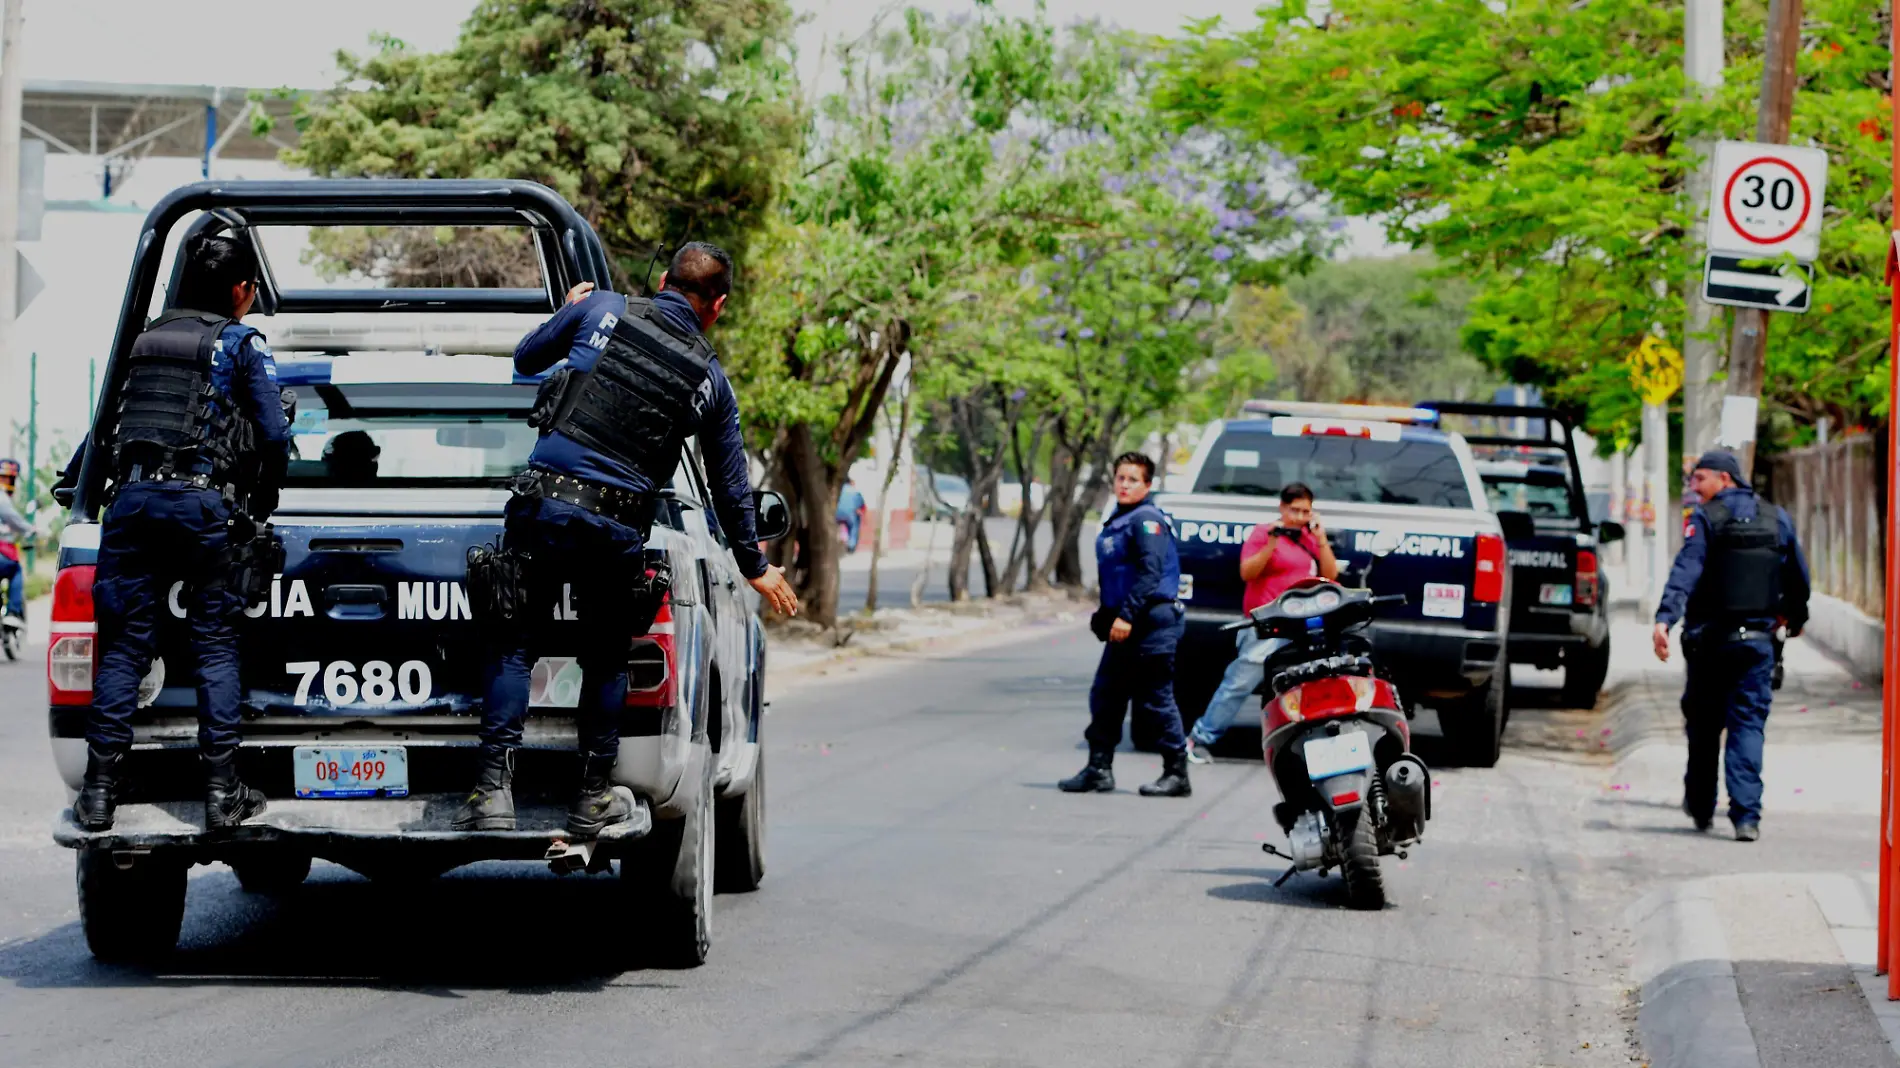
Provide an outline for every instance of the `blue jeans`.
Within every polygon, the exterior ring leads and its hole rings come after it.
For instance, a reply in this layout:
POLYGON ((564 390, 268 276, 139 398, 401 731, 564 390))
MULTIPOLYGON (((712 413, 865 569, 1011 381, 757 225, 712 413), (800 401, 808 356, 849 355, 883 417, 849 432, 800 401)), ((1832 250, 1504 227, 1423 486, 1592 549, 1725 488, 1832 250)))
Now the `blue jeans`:
POLYGON ((172 584, 183 581, 182 605, 187 613, 191 652, 198 679, 199 745, 207 753, 219 753, 238 745, 241 695, 235 620, 245 605, 230 587, 232 561, 228 549, 228 510, 218 493, 177 483, 133 484, 121 489, 104 516, 93 591, 101 648, 87 741, 102 751, 121 751, 132 744, 138 685, 150 669, 172 584))
POLYGON ((1721 751, 1731 820, 1737 824, 1758 822, 1761 816, 1762 768, 1765 722, 1771 708, 1774 655, 1770 641, 1761 640, 1703 643, 1684 640, 1687 679, 1682 702, 1689 752, 1684 782, 1686 806, 1695 818, 1712 818, 1716 803, 1716 764, 1721 751))
POLYGON ((0 556, 0 581, 8 582, 8 592, 5 612, 18 616, 25 616, 25 592, 26 584, 23 570, 20 563, 8 557, 0 556))
POLYGON ((859 544, 861 525, 861 516, 854 512, 850 514, 837 517, 837 521, 845 525, 847 537, 846 544, 847 552, 855 552, 859 544))
POLYGON ((1210 700, 1202 716, 1194 725, 1190 733, 1193 740, 1207 746, 1215 744, 1233 724, 1243 707, 1259 708, 1261 702, 1255 692, 1264 679, 1264 661, 1285 644, 1285 640, 1280 638, 1262 639, 1250 628, 1238 632, 1237 655, 1227 668, 1221 684, 1210 700))
POLYGON ((558 606, 571 603, 580 626, 581 646, 576 652, 583 679, 577 715, 580 748, 584 754, 607 755, 617 751, 633 625, 627 613, 630 588, 644 570, 644 540, 636 529, 563 502, 515 496, 507 506, 504 540, 508 546, 525 549, 534 557, 525 616, 499 633, 488 668, 481 738, 485 747, 520 748, 529 697, 533 659, 530 647, 537 632, 558 606))

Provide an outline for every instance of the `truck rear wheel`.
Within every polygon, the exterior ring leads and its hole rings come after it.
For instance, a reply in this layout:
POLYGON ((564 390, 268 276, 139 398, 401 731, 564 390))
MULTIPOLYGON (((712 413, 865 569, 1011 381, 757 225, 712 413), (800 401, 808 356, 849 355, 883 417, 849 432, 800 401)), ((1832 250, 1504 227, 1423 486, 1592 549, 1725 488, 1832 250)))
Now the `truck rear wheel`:
POLYGON ((1479 691, 1440 710, 1441 725, 1451 758, 1462 766, 1488 768, 1496 765, 1501 756, 1503 728, 1508 715, 1508 697, 1510 681, 1509 661, 1501 656, 1487 685, 1479 691))
POLYGON ((699 794, 685 817, 675 820, 656 821, 652 832, 621 862, 620 881, 633 900, 634 934, 646 940, 644 956, 651 964, 668 968, 693 968, 705 963, 710 950, 716 854, 714 799, 714 759, 709 751, 704 754, 699 794))
POLYGON ((1577 651, 1577 655, 1569 659, 1565 667, 1565 676, 1562 689, 1562 700, 1566 707, 1593 709, 1608 673, 1611 653, 1610 638, 1606 635, 1600 647, 1593 649, 1585 647, 1577 651))
POLYGON ((762 883, 765 871, 764 853, 765 845, 766 797, 765 756, 762 745, 759 749, 752 783, 746 794, 735 798, 719 799, 716 803, 716 838, 717 842, 716 889, 722 893, 743 893, 756 891, 762 883))
POLYGON ((78 850, 76 868, 77 893, 83 931, 94 958, 106 963, 143 963, 161 958, 175 949, 181 928, 187 881, 187 863, 160 852, 117 857, 108 849, 88 848, 78 850), (121 867, 120 859, 130 862, 121 867))

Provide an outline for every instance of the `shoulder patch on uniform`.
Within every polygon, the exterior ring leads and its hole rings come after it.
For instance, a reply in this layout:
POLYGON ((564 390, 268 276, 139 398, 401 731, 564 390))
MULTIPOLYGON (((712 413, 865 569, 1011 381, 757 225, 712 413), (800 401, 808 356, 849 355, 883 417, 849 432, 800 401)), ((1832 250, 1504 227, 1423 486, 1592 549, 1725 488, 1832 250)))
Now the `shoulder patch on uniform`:
POLYGON ((1152 535, 1161 533, 1161 528, 1159 523, 1151 520, 1142 521, 1141 525, 1144 532, 1152 535))
POLYGON ((1683 535, 1686 539, 1694 536, 1695 532, 1695 525, 1692 519, 1684 522, 1683 535))

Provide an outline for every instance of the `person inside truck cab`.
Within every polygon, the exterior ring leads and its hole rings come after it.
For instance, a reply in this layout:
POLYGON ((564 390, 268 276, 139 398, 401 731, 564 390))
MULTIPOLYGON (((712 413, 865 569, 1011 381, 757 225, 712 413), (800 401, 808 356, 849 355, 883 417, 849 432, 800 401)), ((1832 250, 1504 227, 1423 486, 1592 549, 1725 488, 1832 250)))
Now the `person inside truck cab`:
POLYGON ((326 443, 322 453, 322 459, 328 479, 338 485, 364 485, 376 480, 381 449, 367 431, 351 430, 337 434, 326 443))
MULTIPOLYGON (((1304 483, 1292 482, 1282 488, 1279 523, 1255 525, 1245 541, 1240 552, 1240 573, 1245 585, 1241 609, 1247 613, 1272 602, 1297 582, 1313 577, 1335 580, 1340 567, 1314 507, 1312 492, 1304 483)), ((1238 630, 1237 653, 1202 716, 1188 735, 1189 759, 1195 763, 1211 763, 1210 748, 1224 735, 1244 706, 1260 704, 1255 692, 1263 679, 1266 659, 1285 643, 1283 639, 1260 638, 1251 627, 1238 630)))
POLYGON ((94 588, 101 648, 88 733, 88 764, 73 814, 85 830, 109 830, 122 784, 121 764, 134 739, 132 724, 139 685, 150 669, 170 587, 181 579, 192 659, 199 682, 199 747, 206 778, 206 829, 231 827, 264 811, 264 795, 239 781, 236 764, 241 700, 235 618, 247 605, 235 586, 235 554, 250 535, 250 523, 273 512, 289 453, 289 439, 271 351, 258 331, 241 323, 256 298, 259 267, 251 244, 229 237, 200 235, 188 240, 179 289, 164 312, 129 346, 112 429, 100 443, 112 449, 115 493, 102 519, 94 588))
POLYGON ((687 440, 697 433, 708 468, 714 511, 740 570, 774 610, 795 615, 797 600, 781 571, 760 553, 736 397, 704 332, 721 316, 731 288, 732 260, 717 246, 693 241, 677 250, 653 299, 630 298, 582 283, 570 290, 565 306, 519 342, 513 358, 517 372, 535 376, 565 361, 544 383, 527 422, 541 433, 506 508, 503 550, 532 610, 501 624, 488 677, 477 782, 453 822, 461 830, 513 830, 516 822, 511 783, 531 686, 528 619, 540 620, 567 584, 588 641, 577 657, 584 679, 577 719, 583 775, 567 818, 570 835, 585 839, 631 817, 631 808, 610 789, 618 748, 618 714, 625 699, 627 655, 634 633, 632 593, 644 578, 646 545, 659 490, 671 484, 687 440))

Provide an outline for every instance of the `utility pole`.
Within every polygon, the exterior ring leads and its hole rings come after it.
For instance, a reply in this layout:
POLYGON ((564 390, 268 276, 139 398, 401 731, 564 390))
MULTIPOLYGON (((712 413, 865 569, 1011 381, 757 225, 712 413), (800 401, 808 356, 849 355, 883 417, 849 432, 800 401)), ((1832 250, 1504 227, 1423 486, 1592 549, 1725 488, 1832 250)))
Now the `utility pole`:
POLYGON ((22 116, 24 0, 5 0, 0 13, 0 391, 0 395, 14 395, 15 382, 12 378, 14 325, 18 312, 18 250, 20 175, 20 141, 22 116))
MULTIPOLYGON (((1715 440, 1719 417, 1720 391, 1712 382, 1721 368, 1720 344, 1712 334, 1716 321, 1716 309, 1701 299, 1701 278, 1693 277, 1686 282, 1685 297, 1683 416, 1683 453, 1698 453, 1715 440)), ((1684 73, 1692 94, 1703 101, 1713 96, 1722 84, 1725 59, 1723 43, 1724 0, 1685 0, 1684 25, 1684 73)), ((1710 141, 1701 138, 1692 145, 1702 161, 1689 173, 1685 196, 1695 219, 1691 233, 1696 246, 1706 245, 1706 213, 1710 176, 1710 141)), ((1702 249, 1698 246, 1696 259, 1700 261, 1702 249)))
MULTIPOLYGON (((1779 144, 1787 143, 1792 109, 1803 6, 1802 0, 1770 0, 1756 135, 1756 142, 1779 144)), ((1732 406, 1748 417, 1747 439, 1741 443, 1739 460, 1745 475, 1751 476, 1755 445, 1753 425, 1759 420, 1759 404, 1764 376, 1769 315, 1759 309, 1737 308, 1735 314, 1729 354, 1727 391, 1724 400, 1725 411, 1732 406)))

